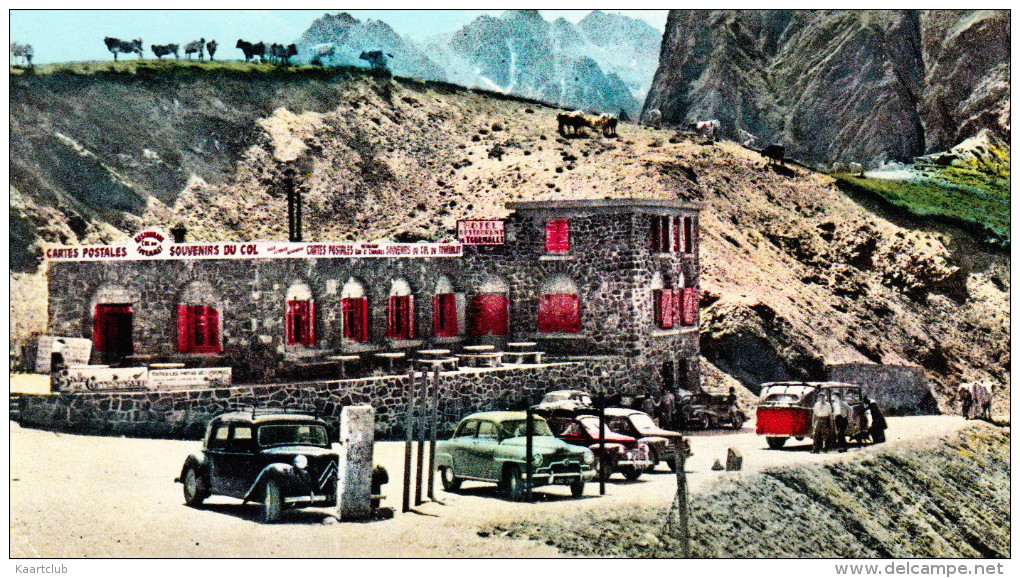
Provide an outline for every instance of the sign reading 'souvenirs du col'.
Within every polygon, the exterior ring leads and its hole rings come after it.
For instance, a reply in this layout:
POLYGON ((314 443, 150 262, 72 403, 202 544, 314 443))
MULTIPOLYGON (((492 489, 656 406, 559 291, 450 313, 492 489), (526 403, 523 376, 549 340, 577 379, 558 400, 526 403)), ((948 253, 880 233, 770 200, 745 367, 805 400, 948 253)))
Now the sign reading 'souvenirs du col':
POLYGON ((505 243, 504 226, 504 221, 499 219, 490 219, 486 220, 459 220, 457 226, 458 240, 465 245, 501 245, 505 243))
POLYGON ((462 257, 462 244, 457 242, 423 243, 361 242, 294 242, 272 241, 230 242, 200 242, 174 243, 172 237, 164 230, 157 228, 147 228, 136 232, 126 243, 115 245, 50 245, 45 248, 44 255, 49 261, 123 261, 148 260, 206 259, 376 258, 462 257))

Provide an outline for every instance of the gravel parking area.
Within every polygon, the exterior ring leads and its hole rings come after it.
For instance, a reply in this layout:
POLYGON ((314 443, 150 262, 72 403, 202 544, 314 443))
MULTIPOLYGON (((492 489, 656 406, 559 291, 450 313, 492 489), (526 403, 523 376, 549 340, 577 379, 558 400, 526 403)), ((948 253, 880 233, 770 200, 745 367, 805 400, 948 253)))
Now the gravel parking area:
MULTIPOLYGON (((607 495, 598 497, 598 483, 589 483, 581 500, 571 499, 565 485, 536 490, 536 503, 516 503, 502 499, 492 485, 467 482, 459 493, 445 493, 436 479, 437 502, 420 505, 413 513, 400 514, 403 443, 396 442, 376 443, 376 460, 391 473, 383 506, 397 510, 392 519, 361 523, 338 523, 329 509, 287 511, 281 523, 267 526, 259 522, 260 507, 225 498, 211 498, 203 509, 184 507, 180 484, 173 483, 186 456, 200 447, 199 442, 84 436, 21 428, 10 424, 11 557, 499 557, 512 558, 561 556, 556 549, 534 541, 479 537, 478 529, 489 524, 575 515, 593 509, 608 510, 623 504, 639 504, 653 508, 665 508, 674 496, 675 478, 663 465, 630 484, 617 474, 607 485, 607 495)), ((841 460, 870 449, 854 448, 845 454, 810 455, 806 442, 770 451, 749 425, 739 432, 707 432, 691 436, 694 455, 688 463, 689 483, 694 493, 725 476, 738 476, 768 467, 841 460), (717 472, 710 469, 716 459, 724 460, 729 446, 743 453, 745 472, 717 472)), ((889 443, 902 443, 959 429, 967 422, 956 416, 890 418, 889 443)))

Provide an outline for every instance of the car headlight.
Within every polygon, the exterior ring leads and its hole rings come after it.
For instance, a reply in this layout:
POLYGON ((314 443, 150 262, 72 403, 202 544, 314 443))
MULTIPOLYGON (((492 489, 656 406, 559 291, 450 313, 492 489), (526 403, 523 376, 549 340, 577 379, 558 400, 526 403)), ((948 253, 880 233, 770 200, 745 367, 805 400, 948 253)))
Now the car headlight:
POLYGON ((306 456, 302 455, 297 455, 293 461, 294 466, 299 469, 303 469, 308 466, 308 461, 306 456))
POLYGON ((532 466, 535 467, 539 467, 543 464, 543 459, 541 454, 535 454, 532 459, 532 466))
POLYGON ((585 464, 592 464, 594 461, 594 454, 590 450, 586 450, 582 455, 582 459, 585 464))

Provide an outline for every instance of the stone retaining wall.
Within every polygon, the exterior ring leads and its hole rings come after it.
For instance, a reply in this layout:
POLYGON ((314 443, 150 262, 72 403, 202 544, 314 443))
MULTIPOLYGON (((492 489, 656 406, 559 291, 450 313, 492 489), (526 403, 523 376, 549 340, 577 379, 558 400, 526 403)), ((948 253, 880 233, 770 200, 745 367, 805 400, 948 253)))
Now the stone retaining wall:
POLYGON ((830 380, 860 385, 865 394, 875 400, 884 412, 899 415, 936 414, 940 412, 926 375, 921 368, 912 366, 886 365, 853 363, 826 366, 830 380))
MULTIPOLYGON (((409 384, 407 374, 346 380, 265 385, 245 385, 221 388, 158 392, 81 392, 47 395, 20 394, 19 424, 78 433, 199 439, 209 419, 217 414, 242 405, 275 406, 312 406, 338 432, 341 409, 347 405, 370 404, 376 409, 376 438, 403 439, 409 384)), ((546 392, 558 389, 578 389, 595 392, 603 384, 608 394, 616 392, 625 385, 619 376, 625 361, 617 356, 574 362, 458 371, 441 373, 439 391, 440 437, 445 437, 463 416, 474 411, 502 409, 521 409, 539 402, 546 392)), ((422 375, 419 371, 415 386, 420 388, 422 375)))

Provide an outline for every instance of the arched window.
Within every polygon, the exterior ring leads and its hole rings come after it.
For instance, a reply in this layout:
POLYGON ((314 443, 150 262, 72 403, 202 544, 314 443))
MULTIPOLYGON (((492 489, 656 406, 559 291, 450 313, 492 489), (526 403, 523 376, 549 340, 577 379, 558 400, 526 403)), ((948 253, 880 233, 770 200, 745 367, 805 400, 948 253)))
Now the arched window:
POLYGON ((469 330, 472 335, 508 335, 508 285, 501 277, 489 277, 479 288, 477 293, 471 297, 468 314, 469 322, 469 330))
POLYGON ((538 309, 538 333, 580 333, 580 305, 576 287, 572 280, 564 276, 557 276, 546 282, 540 291, 538 309))
POLYGON ((298 282, 292 285, 287 291, 286 298, 285 328, 287 345, 301 345, 307 347, 315 347, 315 308, 310 289, 307 284, 298 282))
POLYGON ((414 323, 413 298, 409 285, 402 278, 393 281, 387 303, 387 326, 386 337, 407 340, 414 338, 414 323))
POLYGON ((177 309, 177 350, 183 353, 218 353, 222 350, 220 340, 220 314, 218 308, 218 300, 211 285, 204 281, 194 281, 186 286, 182 292, 177 309))
POLYGON ((458 309, 457 296, 454 292, 452 285, 447 277, 441 276, 437 282, 432 302, 433 335, 439 337, 452 337, 459 334, 458 309))
POLYGON ((341 293, 341 306, 343 338, 351 341, 364 342, 368 340, 368 304, 362 284, 351 278, 343 287, 341 293))
POLYGON ((92 298, 93 322, 93 331, 92 336, 94 349, 101 354, 103 361, 115 361, 134 352, 133 333, 133 303, 138 301, 137 293, 116 285, 103 285, 92 298))

